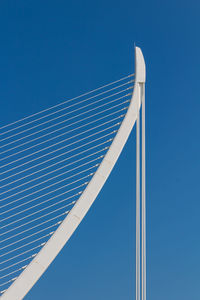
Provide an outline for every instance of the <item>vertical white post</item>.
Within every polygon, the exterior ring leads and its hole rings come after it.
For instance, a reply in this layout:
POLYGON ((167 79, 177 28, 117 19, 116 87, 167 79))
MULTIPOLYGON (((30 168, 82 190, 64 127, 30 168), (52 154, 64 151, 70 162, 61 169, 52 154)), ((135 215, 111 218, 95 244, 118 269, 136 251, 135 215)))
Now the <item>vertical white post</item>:
POLYGON ((136 125, 136 300, 140 300, 140 267, 141 269, 140 262, 140 250, 141 252, 140 245, 140 111, 138 111, 138 115, 136 125))
POLYGON ((136 71, 135 84, 137 84, 139 88, 139 92, 138 97, 139 103, 137 120, 136 127, 136 300, 146 300, 146 202, 145 163, 145 92, 146 70, 144 58, 141 49, 135 46, 135 67, 136 71), (142 135, 141 148, 140 145, 140 131, 141 131, 142 135), (140 128, 140 121, 142 125, 142 131, 140 128), (140 111, 140 107, 142 107, 142 114, 140 111), (141 166, 140 160, 143 164, 141 166), (141 120, 139 119, 141 114, 141 120))
POLYGON ((145 83, 141 83, 141 89, 142 119, 142 300, 146 300, 146 168, 145 147, 145 83))

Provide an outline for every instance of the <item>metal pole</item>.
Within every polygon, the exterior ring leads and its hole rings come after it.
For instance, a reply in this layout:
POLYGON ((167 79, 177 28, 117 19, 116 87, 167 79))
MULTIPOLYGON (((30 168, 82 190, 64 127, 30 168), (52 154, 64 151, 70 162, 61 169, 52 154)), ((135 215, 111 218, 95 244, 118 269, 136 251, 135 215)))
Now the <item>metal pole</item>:
POLYGON ((141 252, 140 245, 141 241, 140 240, 140 110, 138 110, 138 117, 136 123, 136 300, 140 300, 140 267, 141 269, 140 262, 140 250, 141 252))
POLYGON ((141 85, 141 90, 142 110, 142 300, 146 300, 146 164, 145 143, 145 85, 143 82, 141 85))

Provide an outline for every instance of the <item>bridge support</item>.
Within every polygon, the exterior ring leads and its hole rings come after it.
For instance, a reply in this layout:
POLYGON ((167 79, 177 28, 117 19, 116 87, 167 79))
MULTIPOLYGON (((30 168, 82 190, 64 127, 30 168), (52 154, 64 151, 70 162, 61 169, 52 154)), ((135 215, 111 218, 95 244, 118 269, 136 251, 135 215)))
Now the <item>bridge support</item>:
POLYGON ((146 300, 146 165, 145 142, 145 79, 139 82, 139 94, 141 107, 138 111, 138 116, 136 124, 136 300, 146 300))

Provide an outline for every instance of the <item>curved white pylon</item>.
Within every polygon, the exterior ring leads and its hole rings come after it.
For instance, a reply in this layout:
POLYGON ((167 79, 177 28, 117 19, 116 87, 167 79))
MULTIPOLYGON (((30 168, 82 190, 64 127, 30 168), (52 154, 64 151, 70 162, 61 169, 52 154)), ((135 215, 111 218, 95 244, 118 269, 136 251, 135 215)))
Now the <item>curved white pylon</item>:
POLYGON ((1 297, 1 300, 22 300, 24 297, 33 286, 55 258, 69 239, 86 214, 92 204, 106 181, 114 166, 124 146, 135 123, 137 118, 141 103, 140 98, 140 84, 145 82, 145 65, 142 53, 139 47, 135 47, 135 53, 136 71, 135 84, 132 98, 126 115, 110 147, 101 164, 77 202, 71 210, 70 212, 49 240, 38 254, 21 274, 1 297))

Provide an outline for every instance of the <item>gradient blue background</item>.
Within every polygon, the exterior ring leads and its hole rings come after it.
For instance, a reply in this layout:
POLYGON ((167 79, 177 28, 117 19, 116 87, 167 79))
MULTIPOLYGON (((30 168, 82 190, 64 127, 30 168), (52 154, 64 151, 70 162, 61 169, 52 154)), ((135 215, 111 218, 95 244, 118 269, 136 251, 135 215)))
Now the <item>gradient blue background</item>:
MULTIPOLYGON (((134 70, 134 42, 142 48, 147 63, 147 87, 146 91, 147 129, 147 249, 148 256, 147 291, 148 300, 200 300, 200 204, 199 181, 200 161, 199 157, 200 145, 199 131, 200 95, 200 4, 199 0, 181 1, 162 1, 158 0, 124 1, 68 1, 20 0, 16 1, 2 0, 0 4, 0 125, 4 124, 20 118, 111 81, 118 79, 134 70)), ((131 136, 112 174, 91 210, 69 242, 41 279, 26 297, 27 300, 41 300, 48 299, 125 300, 134 299, 135 287, 135 130, 131 136)))

